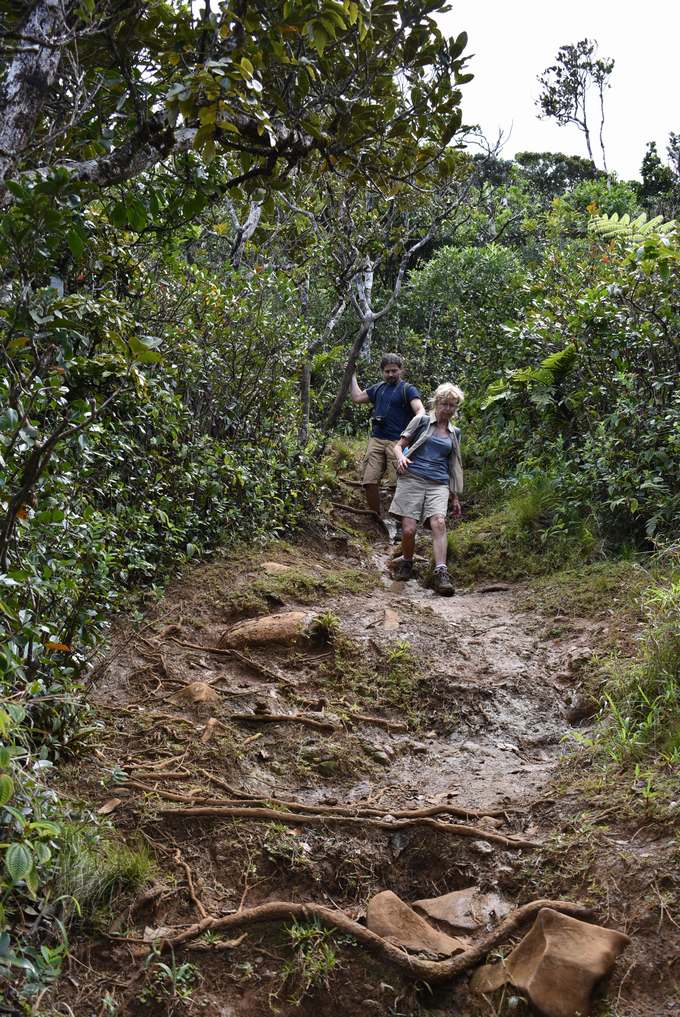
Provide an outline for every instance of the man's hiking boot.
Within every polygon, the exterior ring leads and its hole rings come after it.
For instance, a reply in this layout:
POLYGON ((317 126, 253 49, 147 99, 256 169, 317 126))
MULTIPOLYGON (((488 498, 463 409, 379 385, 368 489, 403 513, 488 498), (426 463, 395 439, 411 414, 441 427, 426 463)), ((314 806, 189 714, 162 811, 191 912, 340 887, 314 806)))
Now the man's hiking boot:
POLYGON ((394 573, 394 579, 398 581, 407 581, 412 578, 413 570, 413 561, 402 559, 396 566, 394 573))
POLYGON ((455 589, 447 570, 444 568, 435 570, 433 580, 433 589, 437 594, 445 596, 450 596, 455 593, 455 589))

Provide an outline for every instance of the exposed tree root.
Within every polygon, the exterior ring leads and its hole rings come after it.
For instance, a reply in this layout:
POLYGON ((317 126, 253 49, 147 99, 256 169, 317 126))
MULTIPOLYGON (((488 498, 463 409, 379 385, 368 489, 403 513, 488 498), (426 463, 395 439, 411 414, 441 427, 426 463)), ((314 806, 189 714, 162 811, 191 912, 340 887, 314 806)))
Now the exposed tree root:
POLYGON ((262 722, 281 723, 300 723, 321 730, 333 732, 339 730, 339 726, 330 721, 323 721, 304 714, 281 714, 259 713, 243 713, 239 714, 231 714, 229 719, 233 721, 240 722, 258 723, 262 722))
POLYGON ((234 949, 242 943, 247 937, 248 933, 243 933, 237 938, 230 940, 216 940, 210 943, 195 942, 187 944, 186 949, 199 952, 214 952, 234 949))
POLYGON ((174 642, 183 647, 197 650, 218 656, 232 657, 250 669, 276 683, 282 683, 288 685, 296 685, 293 680, 269 668, 265 665, 234 648, 227 648, 213 647, 187 642, 171 637, 174 642))
POLYGON ((350 713, 348 719, 351 721, 359 721, 364 723, 368 723, 383 727, 389 730, 400 731, 408 731, 408 725, 403 722, 394 721, 383 718, 355 713, 350 713))
MULTIPOLYGON (((328 823, 363 825, 392 831, 422 825, 446 833, 498 843, 510 848, 536 848, 541 846, 539 843, 518 838, 512 838, 478 827, 441 822, 433 818, 425 817, 397 819, 376 818, 364 816, 324 813, 289 813, 270 808, 263 808, 241 804, 232 806, 216 805, 206 805, 173 809, 158 809, 159 814, 167 817, 178 816, 209 817, 220 818, 244 818, 252 820, 264 820, 293 825, 322 825, 328 823)), ((162 797, 171 797, 171 793, 165 793, 162 797)))
MULTIPOLYGON (((178 792, 162 791, 141 783, 136 778, 123 782, 128 786, 154 793, 169 800, 189 802, 195 805, 230 807, 252 807, 256 805, 273 806, 303 813, 351 817, 381 817, 390 816, 397 820, 402 819, 420 819, 442 815, 452 815, 467 819, 501 815, 505 815, 504 811, 494 810, 482 812, 448 804, 431 805, 416 809, 407 809, 397 810, 383 809, 360 803, 349 803, 342 805, 311 804, 298 801, 285 800, 265 795, 254 795, 240 792, 203 770, 198 770, 201 774, 225 789, 235 797, 228 800, 194 796, 178 792)), ((149 775, 151 780, 156 780, 155 775, 149 775)), ((186 779, 190 779, 189 775, 182 775, 186 779)), ((134 774, 135 778, 142 775, 134 774)))
POLYGON ((192 871, 187 862, 182 857, 180 849, 177 848, 174 855, 174 862, 183 869, 185 876, 191 900, 201 918, 207 918, 207 911, 196 894, 193 879, 192 871))
POLYGON ((410 977, 433 984, 449 982, 481 963, 488 953, 506 940, 525 923, 535 917, 542 908, 549 908, 586 921, 593 913, 583 905, 567 901, 537 900, 518 908, 505 918, 495 929, 466 951, 449 959, 434 961, 411 955, 372 932, 340 911, 333 910, 317 904, 273 901, 220 918, 208 917, 159 944, 162 951, 172 950, 194 940, 207 931, 233 930, 265 923, 288 921, 292 919, 316 919, 325 926, 351 935, 374 956, 394 966, 410 977))
POLYGON ((367 516, 373 519, 373 520, 388 537, 389 531, 383 519, 378 513, 373 510, 361 507, 354 506, 344 503, 330 502, 333 509, 367 516))

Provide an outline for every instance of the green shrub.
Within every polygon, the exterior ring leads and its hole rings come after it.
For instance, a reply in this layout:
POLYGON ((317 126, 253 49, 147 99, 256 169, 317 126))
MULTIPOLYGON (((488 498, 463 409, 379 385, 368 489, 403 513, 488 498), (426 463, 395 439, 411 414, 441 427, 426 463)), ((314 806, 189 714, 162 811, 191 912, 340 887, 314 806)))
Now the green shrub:
POLYGON ((542 575, 565 567, 568 563, 585 562, 595 553, 597 544, 587 523, 576 516, 570 516, 561 496, 560 487, 550 477, 527 477, 508 494, 497 510, 454 526, 448 536, 448 562, 450 572, 461 584, 484 578, 522 579, 531 576, 542 575))
POLYGON ((617 762, 636 760, 653 757, 675 766, 680 763, 680 580, 677 576, 666 585, 651 587, 643 598, 650 622, 638 658, 632 661, 615 659, 606 666, 602 690, 604 730, 601 747, 617 762))
POLYGON ((154 864, 144 841, 132 846, 98 831, 90 824, 68 824, 62 828, 57 866, 53 883, 53 894, 63 901, 64 918, 88 925, 109 908, 118 894, 122 892, 133 893, 144 885, 153 874, 154 864))

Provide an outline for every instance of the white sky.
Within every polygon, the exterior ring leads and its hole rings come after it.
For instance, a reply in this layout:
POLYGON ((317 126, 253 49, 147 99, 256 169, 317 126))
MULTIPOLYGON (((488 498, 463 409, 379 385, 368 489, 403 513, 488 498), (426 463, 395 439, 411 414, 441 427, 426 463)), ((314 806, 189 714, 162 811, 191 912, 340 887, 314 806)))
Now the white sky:
MULTIPOLYGON (((476 78, 462 88, 464 123, 479 123, 487 137, 496 138, 499 129, 510 136, 501 154, 510 159, 517 151, 557 151, 587 157, 584 137, 573 124, 562 126, 536 117, 537 76, 554 62, 560 45, 576 43, 584 37, 597 40, 599 56, 616 59, 605 104, 605 144, 608 166, 623 179, 637 178, 647 142, 654 139, 663 160, 669 131, 680 132, 680 0, 561 0, 453 0, 453 10, 437 19, 446 36, 468 31, 469 40, 466 54, 474 55, 467 66, 476 78)), ((602 165, 597 139, 600 118, 593 103, 591 133, 595 162, 602 165)))

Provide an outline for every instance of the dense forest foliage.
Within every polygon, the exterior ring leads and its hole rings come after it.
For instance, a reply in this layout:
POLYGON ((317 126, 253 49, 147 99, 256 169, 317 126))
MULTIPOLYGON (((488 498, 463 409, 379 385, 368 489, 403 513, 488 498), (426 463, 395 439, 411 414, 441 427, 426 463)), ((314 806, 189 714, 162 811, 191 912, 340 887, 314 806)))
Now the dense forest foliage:
POLYGON ((673 220, 680 205, 679 137, 671 135, 668 164, 650 144, 642 168, 642 183, 627 183, 580 158, 533 152, 505 161, 463 126, 466 36, 444 40, 433 17, 440 3, 337 0, 229 3, 197 13, 176 0, 39 3, 0 3, 3 105, 0 129, 0 306, 2 413, 0 417, 0 611, 2 616, 0 794, 4 856, 0 921, 31 913, 42 936, 51 927, 54 956, 0 934, 0 964, 25 971, 29 990, 57 970, 66 912, 60 874, 75 819, 66 815, 42 775, 58 759, 74 753, 93 730, 83 694, 113 615, 154 598, 171 570, 214 549, 291 531, 302 522, 329 480, 321 458, 331 435, 358 433, 365 421, 344 399, 353 368, 372 381, 383 349, 399 349, 423 394, 448 379, 464 387, 468 515, 524 497, 531 541, 557 560, 664 548, 676 541, 680 519, 680 349, 680 235, 673 220))

